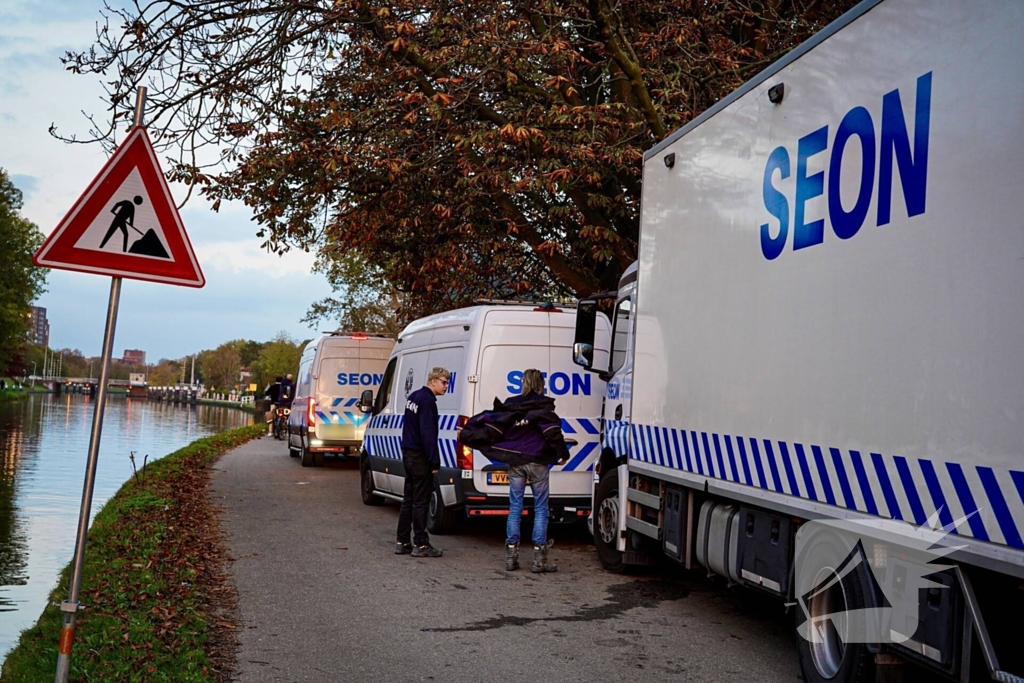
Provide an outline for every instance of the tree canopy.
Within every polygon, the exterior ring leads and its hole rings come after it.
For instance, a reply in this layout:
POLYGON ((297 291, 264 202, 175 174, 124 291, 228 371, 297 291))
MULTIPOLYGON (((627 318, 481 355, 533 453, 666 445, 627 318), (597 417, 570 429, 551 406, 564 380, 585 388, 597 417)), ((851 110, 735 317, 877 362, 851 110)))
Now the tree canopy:
POLYGON ((275 377, 297 373, 303 345, 294 341, 286 333, 282 331, 269 341, 263 344, 257 359, 251 366, 252 376, 252 382, 257 384, 257 391, 262 391, 265 385, 273 381, 275 377))
POLYGON ((185 181, 214 201, 241 200, 251 207, 268 249, 315 249, 326 264, 355 255, 401 295, 403 318, 460 304, 478 297, 568 298, 610 288, 637 253, 642 153, 849 8, 856 0, 318 0, 150 0, 126 10, 111 10, 92 50, 65 56, 69 70, 106 75, 114 126, 94 126, 93 138, 110 141, 130 120, 136 86, 150 86, 149 124, 173 162, 170 178, 185 181))
POLYGON ((0 375, 7 374, 13 362, 21 358, 26 347, 31 304, 43 293, 47 271, 33 266, 32 256, 42 243, 43 237, 37 226, 21 215, 22 193, 14 186, 5 170, 0 169, 0 253, 3 259, 3 266, 0 270, 0 375))

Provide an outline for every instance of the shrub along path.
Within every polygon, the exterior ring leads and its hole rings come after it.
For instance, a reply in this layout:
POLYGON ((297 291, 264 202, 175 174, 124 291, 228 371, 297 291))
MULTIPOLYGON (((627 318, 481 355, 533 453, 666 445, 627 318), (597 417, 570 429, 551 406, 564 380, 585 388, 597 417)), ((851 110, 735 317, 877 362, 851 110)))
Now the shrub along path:
MULTIPOLYGON (((257 424, 201 439, 151 464, 124 485, 95 518, 90 531, 80 600, 85 609, 79 612, 71 669, 71 681, 221 682, 230 679, 235 647, 233 618, 234 590, 224 577, 225 561, 217 518, 206 494, 211 465, 221 453, 267 433, 265 424, 257 424)), ((17 647, 5 658, 0 683, 50 682, 54 676, 61 617, 57 605, 66 598, 70 566, 65 569, 48 605, 36 625, 24 632, 17 647)))

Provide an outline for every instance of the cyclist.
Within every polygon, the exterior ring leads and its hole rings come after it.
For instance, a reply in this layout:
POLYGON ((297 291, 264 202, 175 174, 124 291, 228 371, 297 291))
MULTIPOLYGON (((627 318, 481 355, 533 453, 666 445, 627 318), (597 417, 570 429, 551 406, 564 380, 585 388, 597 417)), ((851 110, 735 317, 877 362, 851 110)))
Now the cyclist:
POLYGON ((271 401, 271 433, 276 436, 278 427, 277 421, 278 421, 277 409, 281 403, 281 398, 282 386, 284 379, 280 376, 276 376, 274 382, 265 389, 265 397, 271 401))
POLYGON ((293 375, 289 373, 280 383, 280 391, 279 398, 281 406, 290 407, 295 393, 295 389, 293 379, 293 375))

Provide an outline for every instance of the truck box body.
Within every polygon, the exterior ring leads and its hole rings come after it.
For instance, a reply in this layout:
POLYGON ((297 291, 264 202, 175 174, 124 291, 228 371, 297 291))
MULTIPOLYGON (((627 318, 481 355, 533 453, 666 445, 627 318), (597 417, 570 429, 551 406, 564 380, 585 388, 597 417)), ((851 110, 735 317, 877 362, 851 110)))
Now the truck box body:
POLYGON ((943 524, 968 515, 954 542, 968 544, 959 557, 1022 576, 1024 572, 1024 199, 1021 170, 1024 154, 1024 2, 892 0, 862 4, 833 28, 645 155, 632 375, 611 380, 608 397, 631 380, 627 409, 629 468, 804 517, 879 516, 923 524, 935 513, 943 524), (782 102, 773 104, 768 91, 782 83, 782 102))

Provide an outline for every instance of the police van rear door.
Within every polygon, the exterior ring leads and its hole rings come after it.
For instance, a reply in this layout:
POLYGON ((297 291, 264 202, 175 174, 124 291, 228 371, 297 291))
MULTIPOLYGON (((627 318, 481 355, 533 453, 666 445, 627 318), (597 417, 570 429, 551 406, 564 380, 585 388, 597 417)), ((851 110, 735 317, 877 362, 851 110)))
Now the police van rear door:
POLYGON ((356 438, 356 426, 344 413, 359 414, 355 406, 361 392, 359 382, 360 368, 359 347, 345 339, 330 339, 323 343, 316 373, 316 387, 315 426, 316 438, 326 441, 352 440, 356 438))
MULTIPOLYGON (((572 363, 571 354, 575 317, 573 309, 565 309, 555 312, 539 309, 518 309, 496 309, 488 312, 481 342, 475 412, 492 409, 495 396, 502 400, 521 393, 524 369, 535 368, 545 374, 547 391, 555 400, 555 409, 563 419, 563 429, 567 438, 579 442, 570 449, 571 459, 565 466, 554 466, 550 483, 552 496, 588 496, 590 491, 590 473, 597 450, 591 443, 598 440, 600 404, 605 386, 596 375, 584 372, 572 363)), ((495 494, 507 494, 507 473, 477 451, 475 455, 475 483, 479 491, 495 494)), ((607 344, 605 340, 603 350, 606 360, 607 344)))
POLYGON ((325 340, 322 346, 316 376, 316 390, 315 425, 316 437, 325 441, 360 442, 369 416, 360 412, 356 406, 363 390, 370 389, 376 391, 380 384, 393 343, 389 340, 380 340, 362 335, 353 335, 325 340))

